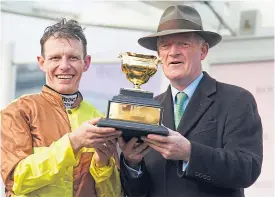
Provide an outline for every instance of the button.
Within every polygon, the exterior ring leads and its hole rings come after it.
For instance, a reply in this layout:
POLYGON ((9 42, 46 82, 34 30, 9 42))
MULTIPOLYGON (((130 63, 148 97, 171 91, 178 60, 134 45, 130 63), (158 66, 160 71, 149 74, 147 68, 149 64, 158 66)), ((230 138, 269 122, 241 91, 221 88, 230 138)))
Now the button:
POLYGON ((72 111, 70 110, 66 111, 69 113, 67 114, 72 114, 72 111))
POLYGON ((201 173, 199 173, 199 177, 202 178, 203 176, 203 174, 201 173))

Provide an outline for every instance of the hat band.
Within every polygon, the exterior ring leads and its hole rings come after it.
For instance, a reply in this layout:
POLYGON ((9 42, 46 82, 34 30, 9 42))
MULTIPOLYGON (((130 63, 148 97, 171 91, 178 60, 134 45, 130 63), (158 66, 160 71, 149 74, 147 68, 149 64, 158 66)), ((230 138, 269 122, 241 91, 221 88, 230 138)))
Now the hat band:
POLYGON ((174 20, 170 20, 160 24, 158 28, 157 32, 166 31, 164 30, 180 29, 184 29, 199 30, 203 30, 202 27, 194 23, 187 20, 181 19, 172 19, 174 20))

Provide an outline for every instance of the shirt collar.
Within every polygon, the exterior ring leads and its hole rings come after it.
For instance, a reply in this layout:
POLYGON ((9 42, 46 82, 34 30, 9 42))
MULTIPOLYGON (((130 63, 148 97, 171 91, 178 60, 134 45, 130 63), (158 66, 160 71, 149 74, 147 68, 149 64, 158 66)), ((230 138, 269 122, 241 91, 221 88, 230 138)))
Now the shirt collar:
POLYGON ((187 95, 190 100, 196 88, 201 80, 203 76, 203 73, 201 73, 197 78, 182 91, 177 90, 176 88, 171 85, 171 90, 172 94, 174 104, 175 102, 175 98, 178 92, 183 92, 187 95))
MULTIPOLYGON (((64 105, 61 94, 60 94, 48 86, 46 85, 44 85, 41 92, 41 95, 47 100, 51 103, 55 105, 57 105, 61 107, 65 108, 64 105)), ((79 106, 83 99, 83 97, 79 91, 78 92, 78 96, 76 100, 72 106, 72 108, 75 108, 79 106)))

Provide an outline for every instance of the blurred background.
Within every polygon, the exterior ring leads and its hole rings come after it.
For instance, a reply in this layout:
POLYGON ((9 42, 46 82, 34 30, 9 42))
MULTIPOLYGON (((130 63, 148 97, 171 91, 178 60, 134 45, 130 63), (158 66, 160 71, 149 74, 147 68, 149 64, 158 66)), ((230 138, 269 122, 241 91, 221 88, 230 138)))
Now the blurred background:
MULTIPOLYGON (((57 18, 64 17, 77 20, 86 28, 85 32, 88 43, 88 52, 92 57, 92 62, 89 71, 84 74, 80 89, 86 100, 91 101, 102 113, 106 112, 108 99, 117 94, 121 87, 133 87, 121 71, 120 61, 117 57, 120 52, 133 52, 154 55, 158 55, 145 49, 138 45, 137 40, 141 37, 155 32, 163 10, 170 5, 177 4, 191 5, 198 10, 202 18, 204 29, 219 32, 223 37, 222 43, 210 50, 207 58, 203 63, 204 70, 219 81, 234 84, 246 88, 255 96, 263 123, 264 133, 264 161, 261 175, 255 184, 246 190, 246 197, 273 197, 274 193, 274 107, 274 1, 255 1, 139 1, 35 1, 9 1, 1 0, 1 54, 0 77, 0 110, 6 106, 10 101, 25 94, 36 93, 40 91, 41 87, 45 82, 45 77, 43 72, 39 70, 36 59, 37 55, 40 55, 40 46, 39 41, 45 28, 55 22, 57 18)), ((141 88, 151 91, 156 95, 166 90, 168 82, 164 76, 160 67, 157 73, 141 88)), ((4 188, 1 182, 1 196, 4 196, 4 188)))

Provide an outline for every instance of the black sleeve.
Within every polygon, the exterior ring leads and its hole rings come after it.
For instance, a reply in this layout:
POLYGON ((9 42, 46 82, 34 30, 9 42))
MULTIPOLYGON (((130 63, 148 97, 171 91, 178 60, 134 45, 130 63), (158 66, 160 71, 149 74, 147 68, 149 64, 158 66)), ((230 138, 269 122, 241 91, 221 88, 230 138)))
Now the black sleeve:
POLYGON ((223 131, 217 131, 219 132, 223 132, 223 148, 218 148, 216 149, 191 141, 191 153, 188 167, 185 176, 203 180, 209 183, 220 187, 229 188, 243 188, 248 187, 254 183, 260 174, 261 170, 263 156, 262 127, 260 116, 259 116, 256 103, 254 98, 250 93, 245 91, 235 100, 228 111, 223 131))
POLYGON ((151 183, 148 171, 147 172, 146 166, 144 161, 143 160, 141 164, 141 168, 142 174, 137 178, 132 178, 129 173, 128 169, 126 167, 124 161, 123 163, 124 158, 123 154, 121 154, 120 161, 120 175, 122 187, 124 191, 124 192, 127 196, 128 197, 144 197, 148 196, 149 192, 149 190, 151 187, 151 183))

